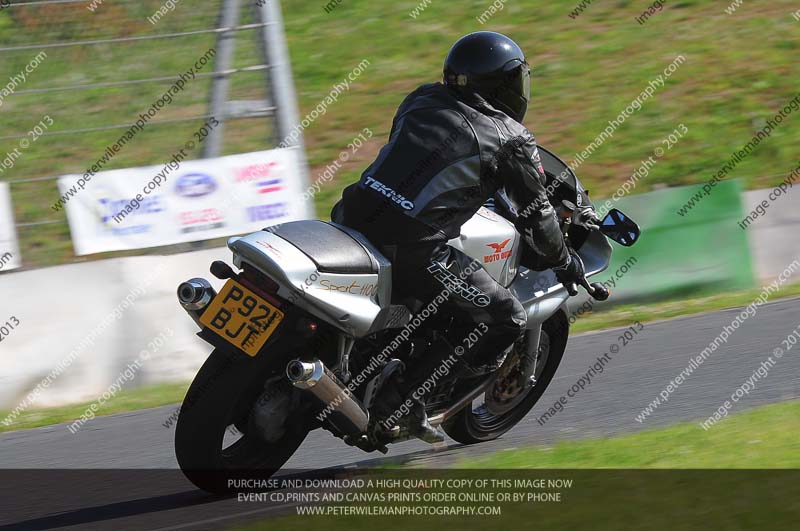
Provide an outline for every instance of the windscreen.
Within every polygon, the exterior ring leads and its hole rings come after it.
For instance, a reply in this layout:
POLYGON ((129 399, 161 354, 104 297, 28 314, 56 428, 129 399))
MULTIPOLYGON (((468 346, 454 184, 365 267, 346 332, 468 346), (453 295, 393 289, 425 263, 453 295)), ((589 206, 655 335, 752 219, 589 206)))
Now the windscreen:
POLYGON ((574 172, 559 158, 555 154, 539 145, 541 161, 546 173, 548 192, 552 189, 554 193, 548 194, 559 199, 568 199, 574 202, 575 200, 576 190, 583 190, 574 172))

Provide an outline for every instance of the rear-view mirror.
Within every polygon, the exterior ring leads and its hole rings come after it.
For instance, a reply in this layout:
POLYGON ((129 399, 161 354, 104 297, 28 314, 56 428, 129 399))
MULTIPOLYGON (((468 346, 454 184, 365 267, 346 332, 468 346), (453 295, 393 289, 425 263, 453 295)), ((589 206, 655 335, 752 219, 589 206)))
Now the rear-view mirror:
POLYGON ((601 222, 600 231, 610 239, 624 246, 628 247, 634 245, 639 238, 641 232, 639 227, 635 222, 620 211, 612 208, 601 222))

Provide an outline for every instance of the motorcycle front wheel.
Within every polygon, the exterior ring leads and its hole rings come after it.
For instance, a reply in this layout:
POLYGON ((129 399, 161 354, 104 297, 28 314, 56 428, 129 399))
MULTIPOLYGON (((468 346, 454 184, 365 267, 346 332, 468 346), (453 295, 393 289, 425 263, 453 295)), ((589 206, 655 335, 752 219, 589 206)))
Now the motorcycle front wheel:
POLYGON ((551 382, 559 366, 564 353, 569 335, 569 324, 563 312, 558 312, 543 324, 538 359, 543 364, 541 370, 535 371, 536 381, 534 386, 525 391, 526 395, 511 410, 501 414, 492 413, 480 398, 443 424, 443 429, 451 438, 463 444, 473 444, 497 439, 510 430, 523 419, 539 400, 551 382))

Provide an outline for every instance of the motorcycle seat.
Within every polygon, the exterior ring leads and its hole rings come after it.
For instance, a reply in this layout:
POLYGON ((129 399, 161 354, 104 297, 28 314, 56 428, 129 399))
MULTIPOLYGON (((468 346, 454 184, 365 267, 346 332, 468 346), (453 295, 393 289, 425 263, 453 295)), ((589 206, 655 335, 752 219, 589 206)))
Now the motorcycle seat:
POLYGON ((313 261, 320 272, 344 274, 376 274, 379 270, 379 265, 377 260, 359 241, 343 230, 329 223, 315 220, 304 220, 285 223, 277 227, 268 229, 273 233, 289 242, 313 261))

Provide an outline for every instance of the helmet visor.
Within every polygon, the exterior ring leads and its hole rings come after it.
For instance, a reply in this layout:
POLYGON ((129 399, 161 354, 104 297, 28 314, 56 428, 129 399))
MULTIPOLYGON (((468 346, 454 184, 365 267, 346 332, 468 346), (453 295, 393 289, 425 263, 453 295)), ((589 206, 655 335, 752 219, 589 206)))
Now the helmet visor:
POLYGON ((527 62, 522 63, 516 62, 507 66, 507 83, 512 92, 516 93, 527 102, 530 100, 531 90, 531 69, 527 62))
POLYGON ((522 66, 523 71, 522 73, 523 85, 523 89, 522 93, 525 100, 530 102, 531 94, 531 70, 527 63, 522 66))
POLYGON ((523 120, 531 95, 531 81, 530 68, 527 62, 521 63, 518 62, 509 69, 502 98, 505 104, 511 111, 511 117, 520 122, 523 120))

